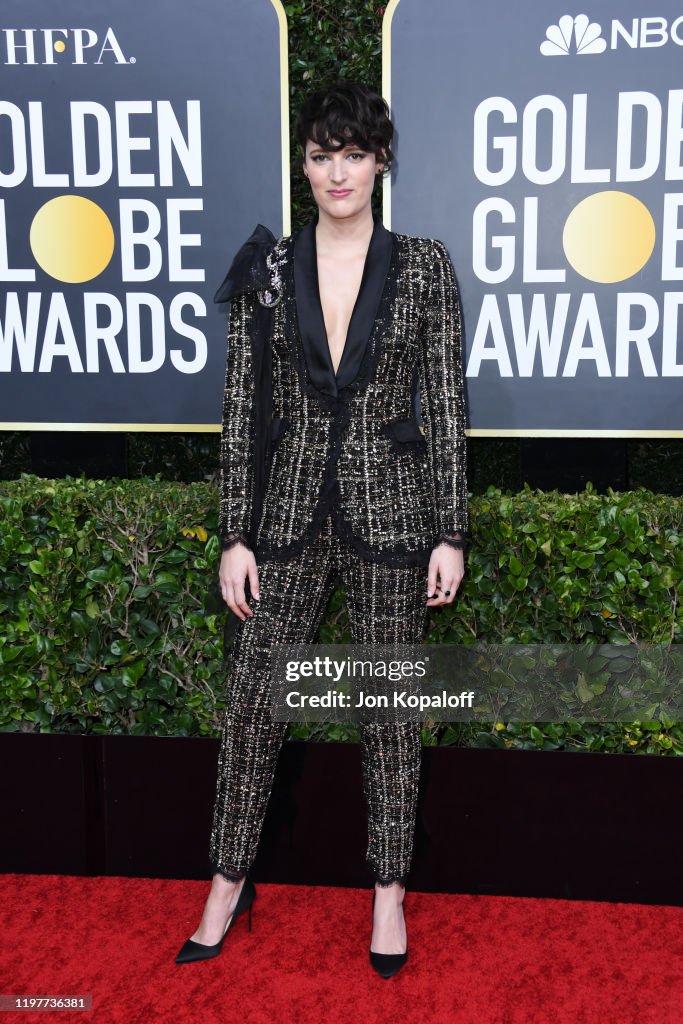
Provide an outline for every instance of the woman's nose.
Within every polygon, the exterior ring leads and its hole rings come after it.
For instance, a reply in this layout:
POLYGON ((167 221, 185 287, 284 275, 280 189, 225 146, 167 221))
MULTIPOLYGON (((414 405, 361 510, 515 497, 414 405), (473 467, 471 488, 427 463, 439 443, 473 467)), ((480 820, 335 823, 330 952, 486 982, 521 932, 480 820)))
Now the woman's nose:
POLYGON ((330 165, 330 179, 335 183, 345 180, 346 175, 346 171, 344 163, 333 159, 330 165))

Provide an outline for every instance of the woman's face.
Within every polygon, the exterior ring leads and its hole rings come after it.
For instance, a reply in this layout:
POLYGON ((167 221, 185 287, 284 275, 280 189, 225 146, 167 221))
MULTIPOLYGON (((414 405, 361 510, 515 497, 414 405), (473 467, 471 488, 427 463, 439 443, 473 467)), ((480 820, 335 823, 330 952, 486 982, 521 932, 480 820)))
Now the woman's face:
POLYGON ((310 182, 313 195, 318 207, 336 219, 343 219, 358 213, 370 205, 374 184, 382 164, 377 161, 374 153, 362 150, 357 145, 349 144, 337 152, 328 152, 308 138, 303 169, 310 182))

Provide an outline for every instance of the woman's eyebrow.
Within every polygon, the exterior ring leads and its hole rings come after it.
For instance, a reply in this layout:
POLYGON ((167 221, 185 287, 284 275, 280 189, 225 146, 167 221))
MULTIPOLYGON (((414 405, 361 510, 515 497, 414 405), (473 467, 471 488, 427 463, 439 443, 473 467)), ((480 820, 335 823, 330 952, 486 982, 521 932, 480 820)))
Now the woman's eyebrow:
MULTIPOLYGON (((322 147, 316 145, 309 150, 311 154, 315 153, 322 152, 328 153, 333 151, 323 149, 322 147)), ((354 143, 347 143, 342 149, 359 149, 361 148, 358 144, 354 143)), ((334 150, 335 153, 341 150, 334 150)))

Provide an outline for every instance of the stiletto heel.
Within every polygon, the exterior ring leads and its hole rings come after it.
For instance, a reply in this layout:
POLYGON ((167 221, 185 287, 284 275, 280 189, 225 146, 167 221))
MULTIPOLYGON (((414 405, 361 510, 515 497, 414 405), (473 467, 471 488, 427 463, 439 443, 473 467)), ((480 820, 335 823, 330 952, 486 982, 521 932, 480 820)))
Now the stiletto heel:
POLYGON ((245 874, 245 878, 234 909, 229 918, 223 936, 216 944, 210 945, 199 943, 192 939, 187 939, 176 957, 175 962, 179 964, 208 959, 219 955, 228 932, 236 920, 244 911, 248 909, 248 930, 251 931, 251 919, 252 907, 257 894, 254 884, 249 876, 245 874))
MULTIPOLYGON (((392 954, 385 954, 369 951, 370 962, 372 966, 383 978, 388 979, 398 972, 402 966, 406 963, 408 956, 408 947, 406 943, 406 949, 404 953, 392 954)), ((373 891, 372 909, 374 914, 375 897, 376 893, 373 891)))

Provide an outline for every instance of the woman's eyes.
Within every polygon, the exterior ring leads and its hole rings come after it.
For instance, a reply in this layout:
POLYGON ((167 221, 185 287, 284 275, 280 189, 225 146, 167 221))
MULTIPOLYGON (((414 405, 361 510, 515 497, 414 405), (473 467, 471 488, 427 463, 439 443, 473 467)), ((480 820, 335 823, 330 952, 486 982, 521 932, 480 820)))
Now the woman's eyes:
MULTIPOLYGON (((320 162, 324 159, 327 159, 327 154, 317 154, 312 157, 313 162, 320 162)), ((365 157, 367 153, 361 152, 353 152, 347 155, 353 157, 358 157, 361 159, 365 157)), ((360 162, 359 160, 353 162, 360 162)))

